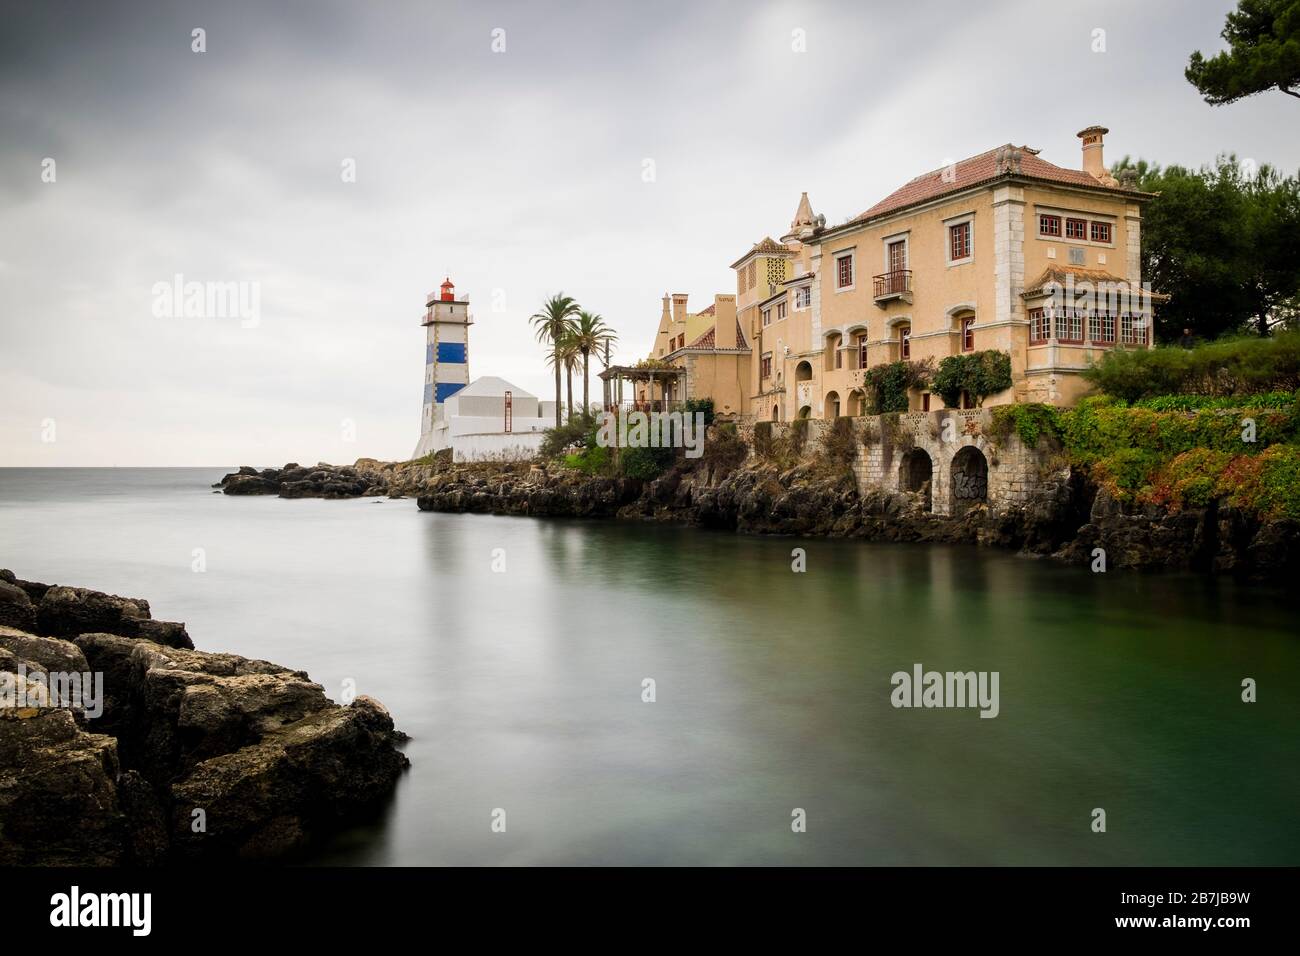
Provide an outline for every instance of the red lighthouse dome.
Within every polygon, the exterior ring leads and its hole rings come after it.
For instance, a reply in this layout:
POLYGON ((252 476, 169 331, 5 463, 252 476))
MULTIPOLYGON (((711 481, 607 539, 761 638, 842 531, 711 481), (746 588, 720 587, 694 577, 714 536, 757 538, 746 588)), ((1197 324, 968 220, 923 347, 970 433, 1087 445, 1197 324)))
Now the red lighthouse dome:
POLYGON ((454 285, 448 276, 440 286, 441 292, 441 301, 454 301, 454 285))

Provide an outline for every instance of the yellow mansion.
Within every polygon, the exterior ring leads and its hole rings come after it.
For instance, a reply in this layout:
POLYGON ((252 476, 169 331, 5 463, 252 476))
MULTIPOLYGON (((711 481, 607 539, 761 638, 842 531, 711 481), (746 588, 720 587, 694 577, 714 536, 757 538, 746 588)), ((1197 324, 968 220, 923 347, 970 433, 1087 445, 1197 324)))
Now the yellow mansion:
MULTIPOLYGON (((1010 354, 1013 385, 983 404, 1027 401, 1071 404, 1087 387, 1079 374, 1105 349, 1151 347, 1151 297, 1141 294, 1140 209, 1152 197, 1110 177, 1103 162, 1104 127, 1082 130, 1082 170, 1055 166, 1029 147, 1002 146, 917 177, 841 226, 827 226, 803 193, 789 230, 778 241, 765 237, 731 265, 737 276, 736 295, 718 295, 704 312, 689 313, 686 295, 665 296, 658 333, 648 363, 670 371, 636 389, 638 399, 712 397, 717 413, 776 421, 858 415, 868 412, 863 370, 901 360, 933 363, 963 352, 996 350, 1010 354)), ((908 397, 912 411, 944 408, 938 395, 916 387, 908 397)))

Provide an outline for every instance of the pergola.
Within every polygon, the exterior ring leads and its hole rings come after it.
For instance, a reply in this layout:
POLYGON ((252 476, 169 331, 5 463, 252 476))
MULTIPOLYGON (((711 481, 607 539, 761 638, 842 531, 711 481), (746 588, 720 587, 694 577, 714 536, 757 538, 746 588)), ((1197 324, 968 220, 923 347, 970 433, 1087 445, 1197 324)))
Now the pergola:
POLYGON ((610 366, 598 374, 604 383, 604 410, 612 411, 625 405, 648 411, 667 411, 670 403, 680 401, 686 390, 686 371, 685 367, 671 366, 648 367, 644 366, 610 366), (647 383, 647 401, 635 400, 635 389, 631 399, 624 399, 623 382, 631 382, 634 388, 639 383, 647 383), (659 387, 659 399, 654 398, 656 382, 659 387))

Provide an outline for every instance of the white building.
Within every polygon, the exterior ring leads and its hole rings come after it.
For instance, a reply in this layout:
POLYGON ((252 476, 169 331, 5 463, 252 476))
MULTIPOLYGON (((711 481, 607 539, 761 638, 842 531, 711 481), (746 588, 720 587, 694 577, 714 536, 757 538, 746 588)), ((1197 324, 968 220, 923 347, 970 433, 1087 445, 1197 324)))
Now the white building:
POLYGON ((457 391, 442 403, 441 415, 432 432, 431 451, 449 447, 453 449, 453 462, 482 460, 521 460, 535 456, 542 442, 545 430, 554 424, 555 406, 554 401, 539 401, 537 397, 499 377, 483 376, 457 391))
POLYGON ((456 299, 453 282, 447 277, 437 293, 429 293, 422 323, 426 328, 426 366, 420 437, 413 459, 451 447, 453 461, 498 460, 519 460, 534 457, 555 416, 555 403, 539 401, 537 397, 499 377, 485 376, 470 382, 468 367, 468 326, 473 323, 467 299, 456 299))

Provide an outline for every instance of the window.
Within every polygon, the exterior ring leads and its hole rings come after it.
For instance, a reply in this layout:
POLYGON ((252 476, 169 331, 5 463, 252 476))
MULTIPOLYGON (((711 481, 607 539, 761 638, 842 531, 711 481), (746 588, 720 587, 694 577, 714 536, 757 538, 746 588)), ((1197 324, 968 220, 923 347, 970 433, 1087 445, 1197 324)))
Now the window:
POLYGON ((778 321, 783 320, 787 317, 787 302, 783 301, 776 304, 776 318, 778 321))
POLYGON ((889 272, 894 273, 903 272, 906 268, 906 240, 899 240, 888 243, 887 252, 887 260, 889 264, 889 272))
POLYGON ((931 410, 931 393, 926 392, 921 395, 922 403, 922 411, 927 412, 931 410))
POLYGON ((794 296, 794 306, 796 310, 810 308, 811 298, 811 288, 808 286, 803 286, 795 289, 794 296))
POLYGON ((1056 338, 1062 342, 1079 343, 1083 341, 1083 311, 1076 309, 1064 309, 1055 311, 1055 330, 1056 338))
POLYGON ((763 309, 761 313, 762 319, 762 325, 766 327, 771 324, 771 308, 763 309))
POLYGON ((1046 342, 1050 336, 1049 315, 1045 309, 1038 308, 1029 310, 1028 315, 1030 322, 1030 343, 1046 342))
POLYGON ((899 337, 900 335, 900 355, 901 359, 906 360, 910 359, 910 325, 900 326, 899 337))
POLYGON ((853 266, 853 254, 849 254, 836 258, 837 276, 837 287, 841 289, 852 287, 854 283, 853 266))
POLYGON ((1086 264, 1086 254, 1084 248, 1075 247, 1071 247, 1068 251, 1069 264, 1082 266, 1086 264))
POLYGON ((837 347, 834 352, 834 368, 838 369, 842 368, 843 362, 843 350, 837 347))
POLYGON ((1095 314, 1090 317, 1089 329, 1091 340, 1100 343, 1112 344, 1115 342, 1116 320, 1114 314, 1095 314))
POLYGON ((950 261, 954 262, 971 258, 971 244, 970 221, 949 226, 949 232, 950 248, 949 253, 950 261))
POLYGON ((1065 235, 1067 239, 1076 239, 1083 240, 1087 238, 1087 221, 1082 219, 1070 218, 1065 219, 1065 235))
POLYGON ((966 316, 961 321, 962 351, 969 352, 974 350, 974 340, 973 325, 975 320, 973 316, 966 316))
POLYGON ((858 354, 858 369, 867 369, 867 337, 864 333, 856 338, 858 354))
POLYGON ((1120 316, 1120 335, 1121 343, 1127 345, 1146 344, 1146 319, 1142 316, 1125 313, 1120 316))
POLYGON ((1091 224, 1091 241, 1101 243, 1111 243, 1111 224, 1106 222, 1101 222, 1093 221, 1091 224))
POLYGON ((768 352, 761 355, 761 378, 766 379, 771 378, 772 368, 772 353, 768 352))
POLYGON ((1042 236, 1057 237, 1061 237, 1061 217, 1056 215, 1039 214, 1039 234, 1042 236))

